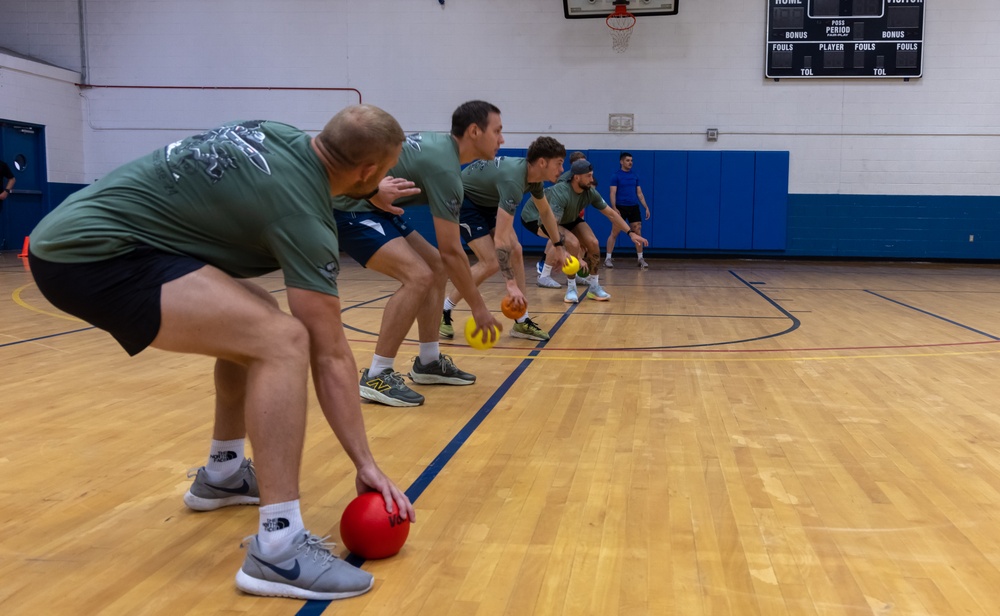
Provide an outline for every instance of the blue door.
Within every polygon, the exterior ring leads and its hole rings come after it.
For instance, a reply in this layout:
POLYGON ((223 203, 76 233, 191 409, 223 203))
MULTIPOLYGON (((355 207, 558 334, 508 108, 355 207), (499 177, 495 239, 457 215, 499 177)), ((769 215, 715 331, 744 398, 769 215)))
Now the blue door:
POLYGON ((0 157, 11 169, 16 179, 13 193, 0 206, 0 249, 21 249, 24 239, 47 212, 45 201, 46 178, 44 148, 44 127, 0 120, 0 157))

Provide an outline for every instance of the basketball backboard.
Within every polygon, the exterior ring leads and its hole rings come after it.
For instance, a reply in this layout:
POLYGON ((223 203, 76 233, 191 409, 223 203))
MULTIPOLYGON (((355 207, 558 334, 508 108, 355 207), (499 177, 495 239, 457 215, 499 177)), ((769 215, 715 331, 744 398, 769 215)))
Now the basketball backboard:
MULTIPOLYGON (((586 18, 606 18, 615 11, 614 0, 564 0, 564 14, 567 19, 586 18)), ((637 16, 652 15, 675 15, 678 11, 678 0, 628 0, 627 11, 637 16)))

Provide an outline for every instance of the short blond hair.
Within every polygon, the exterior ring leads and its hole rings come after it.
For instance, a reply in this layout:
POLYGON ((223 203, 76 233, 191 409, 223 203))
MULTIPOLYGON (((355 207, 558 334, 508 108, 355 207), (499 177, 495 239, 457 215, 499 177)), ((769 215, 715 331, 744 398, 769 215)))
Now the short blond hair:
POLYGON ((373 105, 362 104, 345 108, 332 117, 318 135, 317 140, 334 165, 341 168, 351 168, 372 164, 379 165, 398 148, 405 138, 402 128, 394 117, 385 111, 373 105))

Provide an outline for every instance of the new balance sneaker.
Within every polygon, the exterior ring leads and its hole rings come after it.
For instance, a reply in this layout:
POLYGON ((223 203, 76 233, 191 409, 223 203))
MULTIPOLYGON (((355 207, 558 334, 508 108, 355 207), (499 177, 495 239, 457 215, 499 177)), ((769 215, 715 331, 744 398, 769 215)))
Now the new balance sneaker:
POLYGON ((425 397, 411 389, 405 384, 401 374, 388 367, 375 377, 369 377, 369 368, 361 371, 360 388, 360 394, 362 398, 389 406, 400 407, 410 407, 422 405, 425 397))
POLYGON ((550 340, 549 334, 543 330, 534 322, 529 318, 521 323, 515 323, 511 331, 511 337, 542 341, 550 340))
POLYGON ((638 267, 641 269, 648 269, 649 265, 643 258, 639 258, 638 261, 638 267))
POLYGON ((248 549, 243 565, 236 575, 236 586, 244 592, 255 595, 287 597, 308 600, 333 600, 361 595, 373 587, 373 578, 371 574, 341 560, 331 553, 332 544, 325 543, 326 537, 318 537, 305 530, 284 552, 271 556, 264 556, 260 550, 256 535, 247 538, 241 546, 248 549))
POLYGON ((565 295, 564 300, 565 303, 579 303, 579 298, 576 287, 569 287, 565 295))
POLYGON ((599 284, 592 284, 589 289, 587 294, 587 298, 598 301, 607 301, 611 299, 611 295, 604 290, 599 284))
POLYGON ((188 477, 194 477, 194 481, 183 499, 186 505, 191 509, 197 511, 208 511, 234 505, 254 505, 259 504, 259 491, 253 464, 249 458, 245 458, 242 462, 239 469, 232 475, 217 482, 209 481, 205 467, 201 467, 195 471, 188 473, 188 477))
POLYGON ((604 266, 607 269, 613 269, 614 267, 612 258, 609 257, 605 259, 604 266))
POLYGON ((545 288, 561 288, 562 285, 558 282, 551 278, 551 276, 539 276, 537 279, 537 286, 545 288))
POLYGON ((452 339, 454 336, 454 328, 452 324, 451 310, 444 310, 442 316, 441 322, 439 326, 439 333, 442 338, 452 339))
POLYGON ((459 370, 448 355, 439 354, 439 359, 426 365, 421 363, 419 356, 414 358, 414 363, 409 375, 412 380, 419 384, 472 385, 476 380, 475 375, 459 370))

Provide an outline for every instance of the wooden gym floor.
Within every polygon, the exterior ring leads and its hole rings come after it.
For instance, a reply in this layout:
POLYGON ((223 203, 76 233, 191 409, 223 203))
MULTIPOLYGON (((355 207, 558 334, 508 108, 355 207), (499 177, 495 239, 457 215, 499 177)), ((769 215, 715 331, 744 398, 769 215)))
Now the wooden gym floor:
MULTIPOLYGON (((131 360, 108 336, 53 310, 40 296, 14 252, 0 260, 0 399, 3 420, 0 441, 0 614, 252 614, 603 615, 994 615, 1000 613, 1000 273, 996 265, 657 260, 643 273, 624 257, 602 279, 613 301, 564 305, 561 291, 529 287, 532 315, 555 334, 546 346, 508 337, 490 352, 472 351, 463 342, 443 345, 460 366, 480 377, 473 387, 419 387, 429 401, 415 410, 364 405, 369 437, 380 465, 415 498, 418 520, 403 551, 394 558, 362 564, 377 577, 372 593, 332 604, 243 596, 232 583, 243 556, 238 543, 257 526, 252 506, 197 514, 183 507, 187 470, 205 461, 212 417, 211 359, 149 351, 131 360)), ((301 503, 308 528, 338 541, 339 514, 354 495, 352 468, 312 400, 304 461, 301 503)), ((344 316, 358 363, 368 365, 382 308, 396 284, 345 259, 341 282, 344 316)), ((276 274, 257 281, 284 302, 282 279, 276 274)), ((503 286, 495 279, 482 286, 489 303, 498 306, 503 286)), ((406 372, 416 347, 408 343, 397 358, 396 369, 406 372)))

